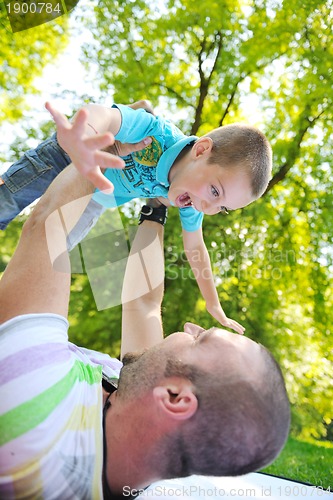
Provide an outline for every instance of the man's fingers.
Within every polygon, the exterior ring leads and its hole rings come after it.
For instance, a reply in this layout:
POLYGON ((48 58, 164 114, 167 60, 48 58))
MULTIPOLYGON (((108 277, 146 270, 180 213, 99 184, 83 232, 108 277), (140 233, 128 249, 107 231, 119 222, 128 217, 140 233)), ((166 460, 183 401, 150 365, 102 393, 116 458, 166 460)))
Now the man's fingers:
POLYGON ((138 100, 140 101, 136 101, 136 102, 129 105, 128 106, 135 110, 140 109, 144 109, 150 113, 154 115, 154 109, 150 101, 146 100, 138 100))
POLYGON ((131 144, 124 144, 124 150, 126 147, 129 151, 128 152, 128 154, 132 152, 139 151, 145 148, 150 144, 152 143, 152 137, 148 137, 143 140, 137 143, 131 144))
POLYGON ((95 155, 96 164, 97 164, 102 168, 113 168, 120 169, 124 168, 125 164, 123 160, 119 157, 103 151, 98 151, 95 155))
POLYGON ((69 121, 68 121, 67 117, 60 112, 53 106, 48 102, 45 103, 45 108, 48 110, 51 115, 57 126, 68 128, 70 125, 69 121))
POLYGON ((110 132, 106 132, 106 133, 93 136, 86 139, 85 140, 85 145, 90 149, 101 149, 111 145, 114 143, 114 136, 110 132))

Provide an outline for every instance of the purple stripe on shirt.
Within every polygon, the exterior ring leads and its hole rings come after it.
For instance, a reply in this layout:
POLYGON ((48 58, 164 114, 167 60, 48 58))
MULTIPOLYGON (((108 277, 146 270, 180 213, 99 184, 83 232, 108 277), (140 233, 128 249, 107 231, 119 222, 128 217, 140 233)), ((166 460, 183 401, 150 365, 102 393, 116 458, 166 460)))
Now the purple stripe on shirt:
POLYGON ((29 347, 6 357, 1 363, 0 378, 0 385, 7 383, 16 378, 48 365, 66 361, 66 360, 70 359, 70 353, 66 345, 62 343, 48 343, 45 344, 29 347))
POLYGON ((90 362, 94 363, 103 367, 107 367, 115 371, 119 374, 121 367, 122 369, 122 364, 117 358, 112 358, 108 355, 104 353, 101 353, 94 351, 88 349, 86 350, 73 344, 69 341, 68 346, 71 351, 75 353, 79 353, 89 358, 90 362))

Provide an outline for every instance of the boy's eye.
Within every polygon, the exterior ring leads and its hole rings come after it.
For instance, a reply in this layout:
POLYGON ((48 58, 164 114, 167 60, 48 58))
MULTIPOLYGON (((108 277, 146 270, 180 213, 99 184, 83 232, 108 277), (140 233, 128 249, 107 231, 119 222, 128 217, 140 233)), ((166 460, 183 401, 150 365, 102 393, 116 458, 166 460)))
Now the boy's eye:
POLYGON ((225 206, 221 206, 220 209, 220 213, 224 214, 222 215, 227 215, 229 214, 228 210, 225 206))
POLYGON ((211 186, 211 191, 214 197, 218 197, 219 195, 219 191, 214 187, 216 186, 211 186))

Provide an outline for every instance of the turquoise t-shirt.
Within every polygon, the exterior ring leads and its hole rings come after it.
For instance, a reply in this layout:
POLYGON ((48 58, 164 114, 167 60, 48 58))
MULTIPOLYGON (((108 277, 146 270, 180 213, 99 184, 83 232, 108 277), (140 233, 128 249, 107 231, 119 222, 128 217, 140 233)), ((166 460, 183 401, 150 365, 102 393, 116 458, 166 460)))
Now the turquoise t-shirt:
MULTIPOLYGON (((138 197, 150 198, 163 197, 168 198, 168 192, 170 184, 168 178, 170 170, 176 159, 184 147, 196 140, 197 136, 186 136, 168 120, 151 114, 142 109, 134 110, 124 105, 113 105, 120 111, 122 119, 120 130, 115 138, 123 143, 136 143, 148 136, 152 136, 153 142, 143 150, 131 154, 124 157, 125 169, 107 169, 105 175, 114 184, 114 193, 109 195, 99 191, 95 191, 94 200, 106 207, 116 207, 138 197)), ((202 227, 203 213, 196 210, 192 207, 187 207, 179 209, 182 227, 187 231, 194 231, 202 227)))

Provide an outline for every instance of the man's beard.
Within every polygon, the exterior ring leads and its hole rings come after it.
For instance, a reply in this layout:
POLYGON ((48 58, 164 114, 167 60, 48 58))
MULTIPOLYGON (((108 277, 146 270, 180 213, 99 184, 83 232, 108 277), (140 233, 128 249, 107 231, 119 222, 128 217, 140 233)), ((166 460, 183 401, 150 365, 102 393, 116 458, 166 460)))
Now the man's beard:
POLYGON ((137 361, 146 351, 144 350, 140 351, 138 351, 126 353, 123 358, 122 360, 123 366, 126 366, 131 364, 137 361))
POLYGON ((123 366, 121 369, 118 385, 118 396, 125 397, 131 397, 134 393, 137 393, 141 386, 143 381, 145 371, 145 364, 142 359, 145 352, 145 350, 141 351, 131 352, 125 354, 122 360, 123 366))
POLYGON ((164 357, 159 355, 158 351, 153 352, 152 348, 139 351, 127 353, 123 358, 123 366, 121 370, 118 386, 118 396, 125 397, 130 397, 135 394, 137 395, 152 388, 156 382, 160 379, 163 372, 163 366, 165 362, 164 357))

